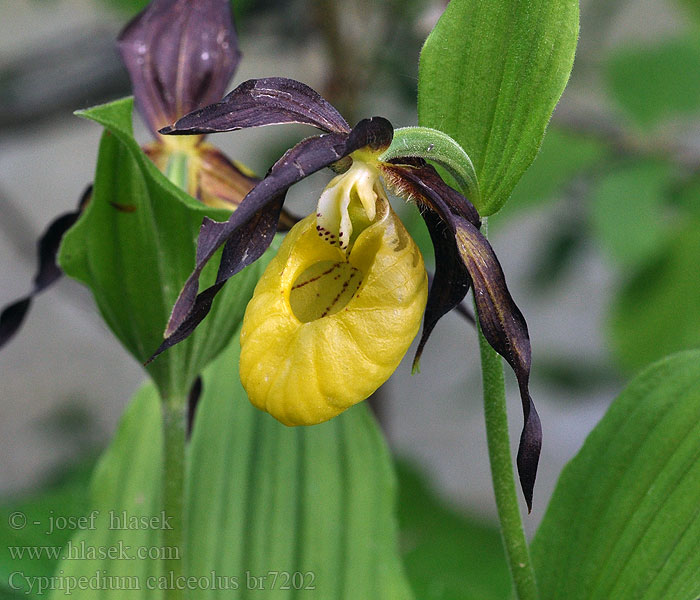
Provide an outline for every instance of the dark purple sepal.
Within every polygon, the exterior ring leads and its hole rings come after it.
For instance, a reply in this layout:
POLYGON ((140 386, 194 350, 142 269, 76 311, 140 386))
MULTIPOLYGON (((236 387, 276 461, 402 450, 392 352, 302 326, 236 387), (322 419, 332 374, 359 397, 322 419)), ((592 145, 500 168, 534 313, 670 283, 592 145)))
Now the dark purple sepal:
POLYGON ((448 211, 460 216, 474 224, 477 228, 481 226, 480 215, 472 203, 463 195, 446 184, 437 171, 423 159, 415 157, 399 157, 381 165, 381 169, 387 176, 396 193, 405 198, 414 199, 420 203, 426 203, 446 220, 448 211))
POLYGON ((474 225, 464 219, 457 218, 455 237, 463 260, 471 276, 480 327, 488 343, 510 364, 518 380, 524 417, 524 425, 521 435, 517 458, 518 473, 528 509, 532 509, 532 497, 541 447, 542 435, 540 420, 529 392, 529 378, 531 363, 531 350, 526 321, 509 293, 501 266, 490 244, 474 225))
POLYGON ((38 240, 38 266, 33 282, 33 287, 29 294, 4 308, 0 315, 0 348, 10 341, 19 330, 30 308, 34 297, 57 281, 63 274, 56 260, 57 255, 63 235, 77 220, 91 195, 92 186, 89 186, 83 194, 77 210, 60 216, 53 221, 38 240))
POLYGON ((350 134, 332 133, 305 139, 291 149, 273 165, 268 174, 246 197, 227 221, 219 223, 206 218, 199 233, 195 268, 185 284, 174 306, 165 334, 166 339, 149 361, 168 348, 189 336, 209 311, 213 298, 225 281, 256 260, 263 254, 273 239, 282 204, 287 190, 293 184, 363 147, 385 147, 390 144, 394 129, 386 119, 377 117, 360 121, 350 134), (200 275, 206 264, 223 245, 224 249, 215 286, 198 294, 200 275))
POLYGON ((238 206, 247 194, 260 180, 251 173, 247 172, 218 149, 206 143, 200 143, 197 147, 197 155, 199 159, 199 167, 196 172, 193 189, 188 190, 191 194, 207 206, 222 207, 233 209, 238 206))
POLYGON ((383 165, 382 170, 390 175, 389 180, 398 193, 415 200, 434 215, 425 219, 435 246, 437 269, 441 260, 447 260, 443 278, 438 281, 438 270, 429 295, 434 297, 435 306, 426 308, 422 345, 435 323, 428 319, 429 308, 433 316, 439 314, 438 318, 462 301, 464 285, 471 279, 480 327, 488 343, 509 363, 518 380, 524 417, 524 424, 520 439, 517 461, 519 476, 528 509, 532 508, 532 497, 541 447, 542 436, 540 420, 529 392, 529 378, 531 363, 530 341, 525 319, 510 295, 501 266, 489 242, 479 230, 480 222, 478 214, 469 201, 442 181, 435 169, 421 161, 398 159, 399 165, 383 165), (448 237, 453 248, 448 250, 445 241, 448 237), (454 265, 458 256, 462 267, 454 265))
POLYGON ((453 235, 436 213, 430 210, 422 210, 421 214, 426 224, 433 244, 435 256, 435 273, 431 283, 423 321, 423 328, 420 340, 413 361, 413 371, 417 371, 423 350, 436 324, 446 313, 459 306, 466 295, 471 285, 471 280, 468 272, 456 248, 453 235))
POLYGON ((122 31, 118 39, 118 48, 130 76, 137 107, 154 134, 161 128, 195 109, 219 100, 223 94, 237 67, 240 56, 229 0, 153 0, 146 9, 131 21, 122 31))
POLYGON ((230 131, 275 124, 297 123, 310 125, 326 132, 337 133, 348 133, 351 128, 335 108, 314 90, 301 82, 285 78, 274 77, 270 78, 248 80, 241 84, 220 101, 190 113, 177 120, 173 125, 160 130, 160 134, 203 134, 230 131))
POLYGON ((30 294, 5 307, 0 314, 0 349, 15 336, 20 328, 31 306, 32 300, 34 293, 30 294))

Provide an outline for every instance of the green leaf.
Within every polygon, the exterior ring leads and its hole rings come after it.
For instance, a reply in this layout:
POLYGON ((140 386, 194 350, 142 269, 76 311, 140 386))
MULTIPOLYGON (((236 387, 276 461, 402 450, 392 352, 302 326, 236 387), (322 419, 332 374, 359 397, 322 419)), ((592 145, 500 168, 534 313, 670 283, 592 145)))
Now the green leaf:
MULTIPOLYGON (((90 287, 104 319, 129 352, 141 363, 148 359, 160 344, 175 299, 195 264, 196 239, 204 215, 221 220, 228 217, 227 211, 208 209, 167 180, 141 150, 133 137, 131 127, 132 99, 125 99, 78 113, 105 126, 100 149, 92 199, 78 223, 65 235, 58 261, 65 272, 90 287)), ((173 393, 185 395, 201 369, 224 348, 237 328, 264 262, 259 261, 235 277, 218 296, 211 313, 190 338, 165 353, 147 368, 165 398, 173 393)), ((213 265, 204 275, 203 288, 213 283, 215 272, 213 265)))
POLYGON ((591 194, 591 214, 593 231, 604 249, 613 260, 623 267, 633 267, 652 257, 666 240, 668 226, 664 218, 664 206, 672 176, 671 167, 666 163, 646 161, 640 161, 614 171, 597 180, 591 194))
POLYGON ((401 534, 401 544, 407 573, 416 597, 422 600, 462 600, 467 597, 482 600, 501 600, 509 597, 511 586, 509 572, 499 531, 496 525, 485 524, 483 519, 475 519, 461 514, 436 497, 428 488, 424 480, 409 466, 399 463, 398 467, 399 485, 399 519, 401 534))
POLYGON ((615 355, 623 366, 631 370, 636 370, 670 353, 685 349, 700 348, 700 279, 698 275, 698 258, 700 254, 700 220, 692 217, 680 228, 654 260, 637 270, 617 294, 611 310, 609 329, 615 355))
POLYGON ((683 181, 672 190, 671 199, 671 203, 674 207, 678 207, 683 213, 693 215, 700 218, 700 172, 695 172, 685 181, 683 181))
POLYGON ((636 378, 614 402, 603 419, 589 436, 580 452, 564 469, 544 518, 532 545, 532 555, 543 600, 654 600, 661 598, 677 600, 695 600, 700 594, 700 449, 700 351, 679 353, 653 365, 636 378))
MULTIPOLYGON (((189 571, 198 575, 212 572, 238 576, 244 589, 246 571, 257 578, 275 570, 280 573, 274 591, 268 575, 266 592, 258 591, 254 597, 292 597, 295 591, 280 588, 288 573, 304 573, 301 593, 326 599, 343 598, 411 598, 398 554, 394 514, 395 480, 387 448, 365 403, 357 406, 326 423, 310 427, 288 428, 254 407, 248 402, 237 376, 239 346, 235 344, 205 373, 203 398, 199 407, 191 444, 189 490, 189 571), (314 584, 315 592, 303 589, 314 584)), ((202 592, 197 598, 221 597, 212 592, 202 592)))
MULTIPOLYGON (((203 372, 203 391, 188 452, 187 507, 185 545, 186 574, 198 578, 188 598, 246 598, 256 584, 255 598, 291 598, 301 594, 324 599, 411 598, 397 549, 397 530, 394 515, 395 481, 387 448, 366 405, 358 405, 327 423, 311 427, 287 428, 249 403, 239 381, 237 370, 239 347, 235 342, 203 372)), ((161 428, 157 395, 152 387, 145 387, 130 406, 114 442, 95 475, 92 505, 102 514, 159 515, 158 490, 161 479, 161 428)), ((158 594, 146 588, 159 585, 160 565, 155 561, 65 561, 60 568, 74 576, 89 575, 100 569, 139 580, 142 592, 133 592, 133 597, 158 598, 158 594)), ((139 547, 159 548, 158 530, 112 531, 103 528, 79 533, 72 543, 103 547, 122 541, 136 552, 139 547)), ((74 591, 75 599, 122 598, 117 591, 86 592, 74 591)))
POLYGON ((677 0, 677 4, 681 6, 689 17, 693 19, 696 25, 700 25, 700 4, 698 4, 696 0, 677 0))
MULTIPOLYGON (((55 573, 63 578, 64 585, 86 577, 87 589, 74 589, 71 595, 75 598, 122 598, 128 590, 129 598, 153 599, 160 597, 159 593, 147 589, 147 578, 160 576, 160 561, 148 558, 148 551, 161 552, 161 529, 169 523, 160 517, 160 482, 162 478, 162 437, 160 400, 157 390, 149 383, 137 392, 122 418, 117 433, 96 467, 91 485, 89 509, 76 517, 88 518, 95 512, 94 522, 88 521, 88 527, 78 530, 68 546, 62 550, 63 559, 55 573), (131 529, 132 519, 156 517, 157 522, 139 522, 131 529), (114 554, 115 560, 105 559, 110 554, 114 554)), ((65 598, 66 589, 55 589, 53 598, 65 598)))
POLYGON ((666 41, 655 46, 641 46, 621 49, 612 56, 606 66, 606 78, 609 91, 616 102, 637 125, 648 128, 668 118, 678 114, 697 114, 700 110, 700 38, 696 35, 666 41))
POLYGON ((518 180, 535 158, 552 112, 565 86, 571 71, 578 34, 578 0, 481 1, 477 0, 452 0, 427 40, 421 54, 418 93, 419 124, 446 132, 462 146, 473 162, 481 190, 481 202, 477 207, 483 216, 495 213, 504 205, 518 180))

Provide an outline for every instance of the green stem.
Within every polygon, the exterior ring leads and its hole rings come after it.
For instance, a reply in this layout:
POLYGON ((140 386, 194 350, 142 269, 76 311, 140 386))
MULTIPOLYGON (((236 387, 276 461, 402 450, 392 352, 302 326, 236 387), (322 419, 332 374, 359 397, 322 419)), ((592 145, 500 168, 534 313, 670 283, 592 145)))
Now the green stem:
MULTIPOLYGON (((186 420, 187 400, 183 397, 168 398, 162 403, 164 436, 164 464, 162 490, 163 495, 162 502, 163 509, 169 520, 170 528, 164 528, 162 534, 162 545, 167 549, 176 548, 178 550, 167 550, 166 555, 171 554, 173 558, 163 560, 163 574, 170 577, 170 571, 175 581, 184 577, 184 507, 186 420)), ((169 600, 183 600, 185 591, 176 588, 165 591, 164 599, 169 600)))
MULTIPOLYGON (((170 580, 170 572, 175 583, 172 589, 167 589, 164 594, 164 600, 182 600, 186 597, 184 590, 178 588, 177 581, 182 581, 185 576, 185 558, 184 554, 185 526, 184 504, 185 492, 185 456, 188 401, 186 395, 173 394, 169 397, 163 398, 162 407, 164 434, 164 463, 162 487, 162 506, 169 520, 171 528, 163 528, 161 544, 166 548, 165 555, 174 557, 163 559, 163 573, 170 580)), ((174 184, 187 192, 188 172, 188 155, 177 151, 169 159, 165 174, 174 184)))
MULTIPOLYGON (((490 346, 479 327, 478 332, 481 358, 486 432, 494 492, 506 556, 518 600, 535 600, 540 598, 526 540, 518 499, 509 439, 504 374, 502 358, 490 346)), ((482 231, 486 236, 487 228, 485 221, 482 231)))
POLYGON ((187 155, 180 152, 176 152, 171 155, 167 163, 165 174, 168 179, 183 190, 187 191, 188 173, 188 163, 189 159, 187 155))

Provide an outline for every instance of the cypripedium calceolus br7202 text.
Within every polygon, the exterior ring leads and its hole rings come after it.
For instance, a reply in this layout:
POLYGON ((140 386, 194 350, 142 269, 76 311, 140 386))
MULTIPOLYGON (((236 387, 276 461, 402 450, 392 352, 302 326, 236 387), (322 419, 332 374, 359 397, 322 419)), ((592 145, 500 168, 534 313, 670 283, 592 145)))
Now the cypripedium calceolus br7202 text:
POLYGON ((214 297, 228 279, 259 258, 271 243, 288 187, 326 166, 338 173, 321 194, 316 212, 293 227, 260 281, 247 310, 241 335, 241 378, 252 402, 286 424, 310 424, 324 421, 365 398, 389 377, 417 332, 422 315, 424 327, 415 360, 417 361, 437 320, 460 303, 472 285, 479 322, 487 341, 511 364, 519 383, 525 420, 517 460, 525 497, 530 506, 541 443, 541 425, 529 394, 530 346, 525 320, 509 294, 500 265, 487 239, 479 231, 480 217, 471 203, 441 179, 435 169, 419 158, 408 156, 382 160, 393 139, 393 127, 381 116, 362 120, 352 129, 335 109, 307 85, 281 77, 246 81, 221 101, 188 114, 160 133, 197 135, 273 124, 300 123, 311 125, 326 133, 300 141, 272 166, 265 178, 252 189, 226 223, 206 219, 200 231, 195 268, 184 287, 173 310, 164 341, 156 355, 188 336, 208 312, 214 297), (384 185, 397 196, 417 202, 435 247, 436 271, 428 294, 426 273, 418 249, 389 206, 384 185), (223 246, 216 284, 200 293, 198 289, 202 268, 223 246))

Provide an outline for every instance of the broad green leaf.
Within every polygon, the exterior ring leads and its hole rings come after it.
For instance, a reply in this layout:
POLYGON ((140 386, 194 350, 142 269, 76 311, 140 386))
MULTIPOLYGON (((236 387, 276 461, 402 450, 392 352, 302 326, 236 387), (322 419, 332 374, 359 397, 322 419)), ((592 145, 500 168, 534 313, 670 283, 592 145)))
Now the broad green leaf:
POLYGON ((79 530, 62 552, 63 559, 54 575, 62 577, 64 589, 56 589, 51 596, 56 599, 66 597, 66 585, 74 586, 82 577, 86 578, 86 590, 74 589, 70 595, 75 598, 123 598, 126 594, 130 598, 156 599, 161 597, 160 592, 148 589, 149 578, 160 576, 160 562, 149 558, 148 554, 168 551, 160 543, 161 529, 170 523, 162 518, 160 510, 160 482, 162 478, 162 436, 160 403, 158 391, 149 383, 136 394, 122 418, 117 433, 95 469, 87 511, 76 516, 89 518, 94 513, 96 517, 87 528, 79 530), (131 529, 132 519, 157 518, 154 522, 138 523, 131 529), (109 555, 115 556, 116 560, 106 560, 109 555))
POLYGON ((664 218, 664 205, 672 177, 671 167, 666 163, 643 161, 633 163, 597 179, 591 194, 591 218, 593 231, 600 243, 611 258, 622 267, 633 267, 652 257, 666 239, 668 226, 664 218))
POLYGON ((671 199, 672 204, 688 214, 691 214, 700 218, 700 173, 695 172, 689 179, 676 186, 672 192, 671 199))
MULTIPOLYGON (((100 149, 92 199, 81 219, 66 235, 60 251, 59 262, 66 273, 90 287, 100 310, 107 323, 130 353, 141 363, 148 359, 160 344, 175 299, 194 266, 197 233, 205 215, 221 220, 228 217, 226 211, 208 209, 168 181, 142 152, 132 135, 131 124, 132 99, 124 99, 79 113, 105 127, 100 149)), ((200 370, 225 347, 240 322, 264 261, 259 261, 229 282, 217 298, 210 314, 190 338, 163 354, 147 368, 163 395, 186 394, 200 370)), ((215 259, 202 280, 202 289, 214 282, 215 259)))
POLYGON ((690 351, 675 355, 655 364, 640 374, 614 402, 603 419, 589 436, 580 452, 564 469, 544 518, 533 542, 532 553, 542 600, 671 600, 696 600, 700 594, 700 419, 700 351, 690 351))
POLYGON ((511 586, 509 574, 499 530, 496 524, 490 525, 462 514, 439 499, 428 489, 424 480, 409 467, 398 463, 399 489, 399 518, 402 552, 407 573, 416 597, 422 600, 463 600, 467 598, 482 600, 502 600, 509 597, 511 586))
POLYGON ((700 38, 696 35, 666 41, 658 45, 621 49, 612 56, 607 64, 606 75, 608 89, 617 103, 635 123, 643 127, 651 127, 663 120, 678 114, 698 114, 700 110, 700 38))
MULTIPOLYGON (((255 584, 255 598, 290 598, 300 595, 323 599, 411 598, 398 551, 394 509, 396 484, 387 448, 366 405, 358 405, 327 423, 311 427, 287 428, 249 404, 237 375, 239 347, 236 341, 203 372, 203 391, 188 452, 187 508, 184 556, 186 574, 198 578, 188 599, 249 597, 255 584)), ((157 396, 153 387, 144 388, 130 407, 111 448, 99 466, 93 486, 93 506, 101 513, 159 515, 158 493, 161 477, 161 431, 157 396)), ((89 575, 99 569, 135 578, 141 585, 141 597, 160 598, 151 588, 160 586, 160 565, 154 561, 135 560, 116 562, 65 561, 60 567, 72 575, 89 575)), ((110 531, 104 529, 80 532, 72 542, 89 546, 108 546, 121 540, 135 551, 142 547, 159 549, 158 530, 110 531)), ((75 599, 120 598, 119 592, 73 592, 75 599)))
POLYGON ((621 364, 631 370, 637 370, 670 353, 685 349, 700 348, 700 278, 698 274, 700 251, 700 220, 693 218, 680 228, 662 251, 648 264, 637 270, 617 295, 612 306, 609 327, 613 350, 621 364))
POLYGON ((551 115, 571 73, 578 32, 578 0, 514 0, 510 1, 452 0, 425 43, 420 60, 418 95, 419 125, 444 131, 462 146, 474 164, 481 192, 481 202, 477 207, 483 216, 495 213, 504 205, 518 180, 535 158, 551 115))
MULTIPOLYGON (((292 598, 295 594, 324 599, 411 598, 397 550, 397 533, 394 515, 395 479, 387 449, 374 420, 364 403, 323 424, 310 427, 288 428, 249 404, 237 376, 239 345, 234 344, 205 372, 203 394, 195 423, 190 454, 188 544, 189 572, 198 575, 216 574, 237 576, 242 588, 246 588, 246 573, 258 578, 265 577, 265 591, 258 590, 254 598, 292 598), (284 584, 301 585, 301 590, 282 589, 284 584), (294 582, 285 580, 293 573, 301 573, 294 582), (273 591, 274 572, 279 572, 273 591)), ((203 590, 197 598, 237 598, 235 594, 203 590)))

